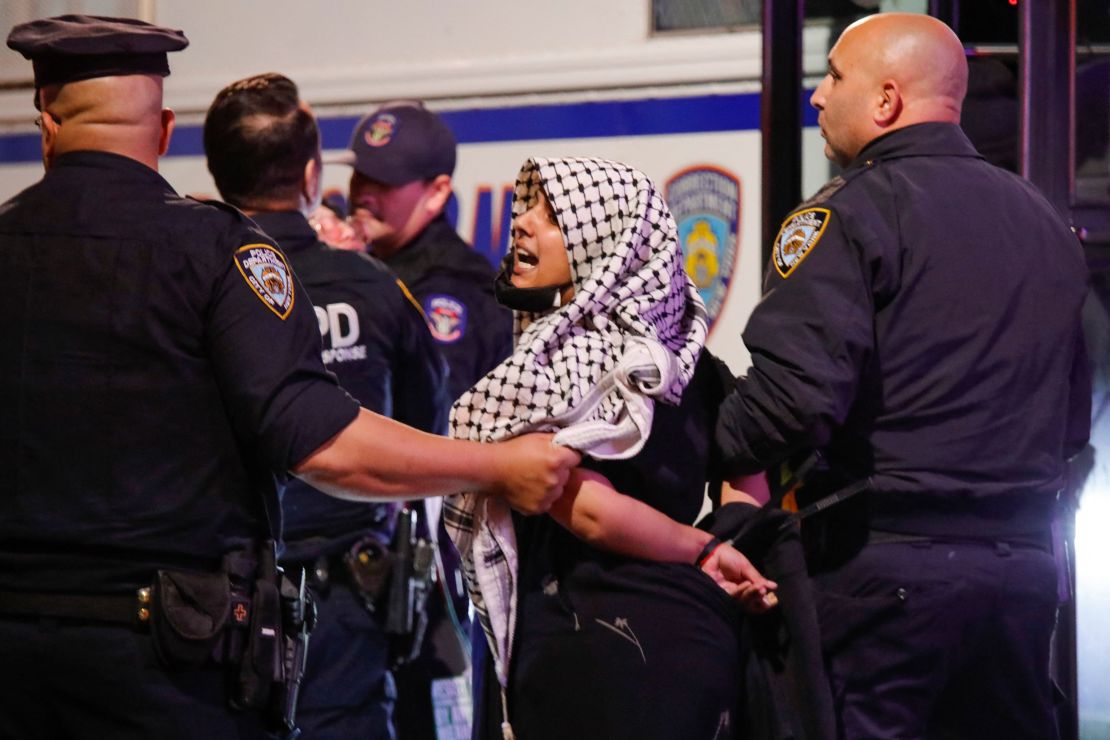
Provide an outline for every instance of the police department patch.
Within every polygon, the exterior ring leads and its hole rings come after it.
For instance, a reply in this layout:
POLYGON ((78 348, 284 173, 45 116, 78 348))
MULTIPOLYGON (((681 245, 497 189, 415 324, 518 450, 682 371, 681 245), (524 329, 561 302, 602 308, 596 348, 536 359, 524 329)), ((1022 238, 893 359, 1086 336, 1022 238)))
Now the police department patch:
POLYGON ((730 286, 734 267, 737 263, 740 216, 740 181, 733 173, 714 166, 702 165, 683 170, 666 182, 664 197, 675 219, 686 271, 696 286, 706 306, 710 328, 722 311, 730 286))
POLYGON ((234 255, 235 263, 245 280, 262 302, 284 321, 290 313, 294 302, 294 287, 291 270, 281 252, 268 244, 252 244, 241 247, 234 255))
POLYGON ((822 208, 809 208, 793 214, 784 222, 775 240, 773 252, 773 261, 778 272, 783 278, 787 278, 819 241, 830 217, 830 210, 822 208))
POLYGON ((467 322, 467 313, 465 305, 452 296, 444 294, 431 294, 424 301, 424 311, 433 337, 438 341, 444 343, 452 343, 460 339, 465 331, 467 322))

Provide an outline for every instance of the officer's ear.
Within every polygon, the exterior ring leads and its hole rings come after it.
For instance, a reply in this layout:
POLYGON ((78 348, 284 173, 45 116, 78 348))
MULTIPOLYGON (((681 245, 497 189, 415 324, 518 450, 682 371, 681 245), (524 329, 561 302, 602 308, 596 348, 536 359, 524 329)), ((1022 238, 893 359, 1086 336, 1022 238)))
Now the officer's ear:
POLYGON ((437 215, 445 208, 452 191, 452 180, 450 175, 442 174, 437 176, 429 182, 426 192, 425 206, 431 215, 437 215))
POLYGON ((304 200, 310 206, 310 210, 315 210, 315 205, 320 197, 322 189, 322 173, 321 160, 317 155, 309 159, 304 168, 302 184, 301 189, 304 200))
POLYGON ((52 88, 53 95, 47 96, 47 88, 40 88, 38 92, 38 103, 37 107, 41 112, 38 121, 40 126, 42 159, 45 169, 49 170, 53 161, 57 141, 59 122, 57 118, 47 110, 47 106, 51 103, 56 95, 56 86, 52 88))
POLYGON ((881 128, 886 128, 895 123, 901 115, 904 104, 899 84, 893 79, 883 80, 878 99, 878 104, 873 113, 873 122, 881 128))
POLYGON ((49 169, 53 161, 57 139, 58 129, 58 125, 55 119, 48 113, 43 113, 41 119, 41 139, 42 157, 45 169, 49 169))
POLYGON ((161 112, 161 130, 159 140, 158 156, 163 156, 167 153, 174 128, 176 119, 175 114, 170 108, 163 108, 161 112))

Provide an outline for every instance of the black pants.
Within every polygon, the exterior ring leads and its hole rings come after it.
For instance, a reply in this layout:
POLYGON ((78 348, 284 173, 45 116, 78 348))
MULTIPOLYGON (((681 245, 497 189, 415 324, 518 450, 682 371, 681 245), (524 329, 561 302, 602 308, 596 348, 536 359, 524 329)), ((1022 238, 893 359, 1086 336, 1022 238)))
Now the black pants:
POLYGON ((307 664, 298 705, 298 723, 304 740, 344 740, 351 737, 366 740, 392 740, 395 736, 392 717, 396 695, 393 679, 387 669, 388 649, 385 634, 346 582, 332 582, 325 595, 316 597, 319 614, 318 623, 310 638, 307 664))
POLYGON ((827 665, 843 738, 948 738, 1052 740, 1058 736, 1053 713, 1049 653, 1057 606, 1055 562, 1049 553, 1038 548, 991 544, 918 542, 870 544, 842 567, 814 576, 827 665))
POLYGON ((49 619, 0 618, 0 739, 66 740, 79 738, 124 740, 177 739, 235 740, 272 737, 263 731, 258 713, 230 710, 222 666, 194 670, 169 672, 159 665, 149 636, 120 625, 78 623, 49 619))
POLYGON ((570 578, 549 582, 543 592, 522 595, 510 678, 509 713, 516 735, 523 740, 725 740, 731 737, 739 691, 738 610, 729 596, 695 566, 631 561, 610 568, 593 563, 580 564, 570 578))

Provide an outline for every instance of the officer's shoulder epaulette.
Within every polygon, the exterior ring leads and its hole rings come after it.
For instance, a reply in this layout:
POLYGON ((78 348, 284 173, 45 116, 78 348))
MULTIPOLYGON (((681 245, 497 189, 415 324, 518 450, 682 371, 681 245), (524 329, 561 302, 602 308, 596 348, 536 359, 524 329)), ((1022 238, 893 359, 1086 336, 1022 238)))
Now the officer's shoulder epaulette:
POLYGON ((364 265, 376 272, 382 273, 391 279, 395 278, 393 271, 381 260, 367 253, 347 250, 345 253, 350 255, 353 259, 357 260, 359 264, 364 265))
POLYGON ((843 176, 838 175, 823 185, 815 194, 798 206, 795 210, 800 211, 824 204, 830 199, 848 183, 848 179, 843 176))
POLYGON ((250 221, 249 217, 239 209, 225 202, 215 199, 204 198, 190 195, 184 197, 190 201, 206 206, 214 207, 236 217, 237 220, 250 221))
POLYGON ((220 200, 199 198, 192 196, 186 196, 187 200, 200 205, 215 208, 222 216, 229 217, 226 223, 227 230, 224 232, 232 241, 241 243, 231 245, 236 248, 249 244, 262 244, 278 249, 276 242, 249 216, 238 208, 220 200))

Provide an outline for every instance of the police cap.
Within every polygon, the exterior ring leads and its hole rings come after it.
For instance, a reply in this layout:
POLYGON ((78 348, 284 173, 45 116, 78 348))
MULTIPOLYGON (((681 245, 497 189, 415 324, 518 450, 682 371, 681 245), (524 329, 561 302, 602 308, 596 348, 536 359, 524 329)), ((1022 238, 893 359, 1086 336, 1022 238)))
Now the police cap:
POLYGON ((398 186, 419 180, 429 180, 441 174, 452 175, 456 164, 456 140, 450 129, 440 116, 427 109, 418 101, 406 101, 402 103, 387 104, 371 113, 359 122, 353 133, 349 149, 342 153, 328 158, 326 162, 350 165, 363 176, 393 186, 398 186))
POLYGON ((37 20, 15 26, 8 36, 7 45, 32 61, 36 88, 101 77, 142 74, 164 76, 169 74, 167 52, 184 49, 190 43, 181 31, 164 28, 134 19, 83 15, 64 15, 56 17, 37 20))

